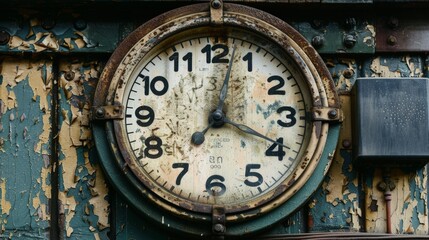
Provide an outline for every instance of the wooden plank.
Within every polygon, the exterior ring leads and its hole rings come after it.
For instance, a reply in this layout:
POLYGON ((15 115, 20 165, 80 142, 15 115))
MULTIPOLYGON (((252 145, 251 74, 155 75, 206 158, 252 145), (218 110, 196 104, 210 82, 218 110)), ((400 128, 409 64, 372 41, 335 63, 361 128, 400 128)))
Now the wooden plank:
POLYGON ((108 189, 101 169, 97 159, 97 155, 93 144, 89 120, 89 113, 94 91, 102 66, 101 62, 82 59, 65 59, 59 64, 60 76, 59 84, 60 88, 60 117, 59 126, 60 130, 58 138, 60 146, 59 159, 59 194, 61 221, 62 236, 66 239, 108 239, 109 217, 108 189))
POLYGON ((36 60, 14 57, 1 57, 0 62, 0 179, 0 238, 25 239, 31 238, 44 239, 49 237, 49 223, 50 219, 49 202, 51 195, 50 177, 51 171, 50 158, 51 152, 50 145, 51 123, 50 125, 51 72, 52 62, 44 59, 36 60))

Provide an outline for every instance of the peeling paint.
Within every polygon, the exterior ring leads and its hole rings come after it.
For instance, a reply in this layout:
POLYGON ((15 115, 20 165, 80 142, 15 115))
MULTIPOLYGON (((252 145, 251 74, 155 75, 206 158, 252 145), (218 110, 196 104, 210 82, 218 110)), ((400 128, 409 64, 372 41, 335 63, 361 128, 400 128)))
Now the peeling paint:
POLYGON ((103 238, 110 226, 109 219, 110 208, 107 200, 108 194, 108 189, 103 175, 101 169, 94 160, 92 137, 89 121, 89 112, 91 107, 92 93, 100 72, 100 65, 96 62, 85 62, 65 61, 60 63, 60 72, 64 74, 60 74, 61 108, 61 130, 59 136, 59 140, 61 148, 60 159, 60 186, 60 199, 63 207, 65 236, 72 238, 75 236, 84 236, 96 238, 103 238), (65 76, 65 72, 70 74, 65 76))
POLYGON ((50 81, 46 78, 50 78, 51 64, 49 60, 28 59, 23 57, 14 57, 10 56, 0 58, 0 100, 1 104, 0 119, 1 124, 0 133, 2 155, 0 159, 1 193, 1 202, 0 226, 2 234, 9 237, 19 237, 23 235, 33 238, 48 238, 50 215, 48 202, 51 196, 49 159, 47 162, 45 156, 50 156, 50 135, 51 129, 50 118, 50 81), (28 229, 23 234, 22 229, 28 229))
POLYGON ((406 56, 401 58, 393 57, 377 57, 373 58, 371 62, 366 62, 364 66, 364 76, 369 77, 423 77, 423 60, 419 57, 410 56, 406 56))
POLYGON ((10 210, 12 206, 11 205, 10 201, 7 201, 6 198, 6 180, 5 178, 1 178, 0 181, 0 186, 1 194, 0 203, 1 214, 9 215, 10 214, 10 210))

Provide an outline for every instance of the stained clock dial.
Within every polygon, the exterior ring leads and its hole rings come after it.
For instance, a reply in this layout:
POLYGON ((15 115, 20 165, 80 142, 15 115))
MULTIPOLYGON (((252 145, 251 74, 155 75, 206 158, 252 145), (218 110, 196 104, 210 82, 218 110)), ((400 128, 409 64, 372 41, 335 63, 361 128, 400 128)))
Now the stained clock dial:
POLYGON ((126 161, 135 166, 136 174, 142 178, 156 194, 165 199, 179 199, 186 202, 211 205, 223 205, 229 212, 253 202, 269 201, 280 184, 288 180, 303 154, 309 139, 308 104, 311 100, 306 92, 303 77, 298 68, 277 45, 254 33, 243 31, 215 32, 201 31, 197 34, 186 34, 184 38, 176 37, 167 39, 149 52, 145 58, 139 62, 126 83, 122 101, 126 117, 120 122, 121 129, 126 137, 124 145, 131 154, 126 161))

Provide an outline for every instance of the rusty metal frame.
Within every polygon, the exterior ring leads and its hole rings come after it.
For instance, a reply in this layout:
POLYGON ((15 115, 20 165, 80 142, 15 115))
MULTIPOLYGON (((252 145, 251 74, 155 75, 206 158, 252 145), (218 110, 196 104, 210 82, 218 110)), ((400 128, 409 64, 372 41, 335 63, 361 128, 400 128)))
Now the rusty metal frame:
MULTIPOLYGON (((107 64, 98 84, 94 101, 95 108, 121 104, 124 90, 128 77, 137 63, 148 53, 151 48, 170 36, 192 28, 205 27, 210 26, 211 21, 209 4, 196 4, 168 12, 144 24, 126 38, 114 53, 107 64)), ((314 49, 297 31, 282 21, 262 11, 234 4, 224 4, 223 24, 256 32, 271 39, 284 48, 285 51, 296 64, 306 79, 307 89, 311 96, 313 110, 311 114, 315 115, 321 109, 339 109, 339 100, 331 77, 322 60, 314 49)), ((284 203, 303 187, 317 167, 326 142, 329 126, 324 117, 312 119, 312 129, 307 151, 300 161, 298 166, 283 183, 264 197, 249 202, 247 206, 236 209, 225 209, 227 222, 249 219, 269 212, 284 203)), ((116 132, 108 135, 110 146, 117 157, 118 165, 132 182, 137 178, 144 185, 135 187, 142 190, 142 195, 168 211, 183 217, 205 221, 210 220, 212 205, 206 205, 175 198, 174 202, 168 202, 152 191, 158 192, 155 187, 135 163, 136 161, 124 139, 125 135, 121 120, 113 120, 113 126, 106 129, 109 133, 116 132)))

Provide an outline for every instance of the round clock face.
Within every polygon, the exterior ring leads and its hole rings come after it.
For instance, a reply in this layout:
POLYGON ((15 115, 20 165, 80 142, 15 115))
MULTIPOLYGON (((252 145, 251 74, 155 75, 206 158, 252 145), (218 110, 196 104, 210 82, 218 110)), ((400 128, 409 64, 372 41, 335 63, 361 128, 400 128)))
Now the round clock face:
POLYGON ((125 119, 115 121, 116 134, 123 140, 119 142, 121 148, 129 154, 126 160, 137 177, 158 196, 176 205, 193 210, 198 206, 198 211, 209 212, 212 205, 222 205, 228 213, 251 208, 266 202, 282 193, 285 189, 278 186, 290 181, 307 148, 311 133, 310 109, 312 105, 308 87, 302 73, 283 48, 254 32, 225 27, 218 31, 204 27, 186 31, 168 38, 155 46, 137 63, 127 79, 121 93, 125 119))

